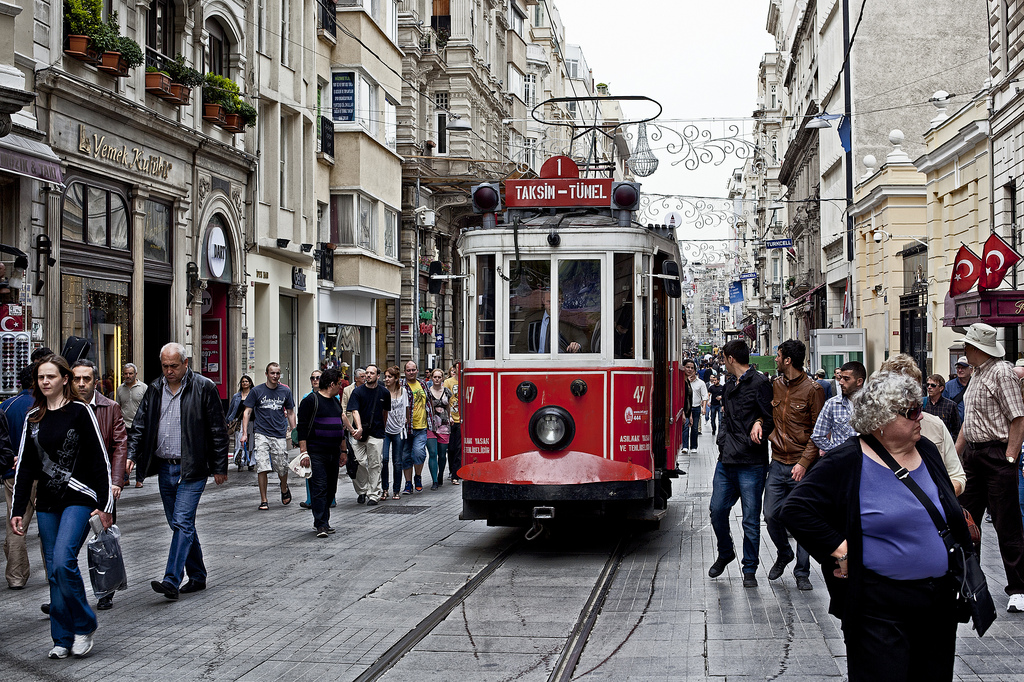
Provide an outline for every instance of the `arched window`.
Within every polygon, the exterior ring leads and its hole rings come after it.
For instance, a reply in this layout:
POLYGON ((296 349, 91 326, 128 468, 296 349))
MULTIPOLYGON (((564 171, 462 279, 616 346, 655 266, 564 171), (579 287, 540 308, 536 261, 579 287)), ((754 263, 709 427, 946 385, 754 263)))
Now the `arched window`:
POLYGON ((778 139, 776 135, 771 138, 771 156, 774 163, 778 163, 779 160, 778 155, 778 139))
POLYGON ((206 20, 204 27, 210 36, 204 57, 204 71, 229 78, 228 57, 230 53, 230 43, 223 27, 215 18, 206 20))
POLYGON ((64 239, 98 246, 124 250, 129 248, 129 211, 124 197, 118 192, 102 187, 95 186, 76 181, 69 184, 64 196, 62 210, 62 235, 64 239))

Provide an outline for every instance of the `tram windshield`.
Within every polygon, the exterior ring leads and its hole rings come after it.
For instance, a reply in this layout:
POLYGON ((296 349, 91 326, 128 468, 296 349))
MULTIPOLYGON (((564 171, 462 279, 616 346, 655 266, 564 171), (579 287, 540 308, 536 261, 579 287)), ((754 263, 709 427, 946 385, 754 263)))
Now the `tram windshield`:
POLYGON ((556 264, 557 272, 556 286, 552 287, 552 262, 548 260, 524 260, 517 269, 509 285, 508 327, 510 352, 514 354, 582 353, 600 353, 601 315, 602 311, 601 272, 601 259, 559 259, 556 264), (555 326, 555 311, 557 311, 557 330, 555 326))

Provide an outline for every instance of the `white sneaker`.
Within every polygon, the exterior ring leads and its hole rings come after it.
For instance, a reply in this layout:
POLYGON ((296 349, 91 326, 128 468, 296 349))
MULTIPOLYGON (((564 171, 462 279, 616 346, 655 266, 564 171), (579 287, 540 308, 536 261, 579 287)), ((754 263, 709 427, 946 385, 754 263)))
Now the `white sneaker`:
POLYGON ((1024 594, 1014 594, 1009 596, 1007 607, 1007 611, 1013 613, 1024 612, 1024 594))
POLYGON ((71 652, 76 657, 82 657, 88 653, 93 647, 95 630, 94 632, 82 635, 75 634, 71 652))
POLYGON ((55 645, 48 653, 48 659, 64 659, 68 657, 69 653, 68 649, 64 647, 55 645))
POLYGON ((685 454, 689 452, 688 448, 682 448, 681 451, 684 455, 685 454))

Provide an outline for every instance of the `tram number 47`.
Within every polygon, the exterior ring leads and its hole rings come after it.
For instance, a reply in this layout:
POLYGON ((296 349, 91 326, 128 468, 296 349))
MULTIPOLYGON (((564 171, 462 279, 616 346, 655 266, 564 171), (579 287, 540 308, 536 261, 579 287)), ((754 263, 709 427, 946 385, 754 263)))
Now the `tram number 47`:
POLYGON ((636 402, 640 404, 644 403, 645 386, 637 386, 634 392, 633 397, 636 402))
POLYGON ((468 386, 465 391, 465 399, 466 403, 472 403, 473 401, 474 388, 476 388, 472 386, 468 386))

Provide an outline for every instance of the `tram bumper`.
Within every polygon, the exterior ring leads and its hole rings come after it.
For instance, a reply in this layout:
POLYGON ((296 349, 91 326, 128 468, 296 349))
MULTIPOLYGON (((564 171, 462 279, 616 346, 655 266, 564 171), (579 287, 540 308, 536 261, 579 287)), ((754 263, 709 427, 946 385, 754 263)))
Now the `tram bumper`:
POLYGON ((492 462, 475 463, 464 466, 458 472, 462 481, 463 511, 460 517, 465 520, 486 519, 489 525, 525 525, 533 521, 535 507, 551 507, 559 520, 607 517, 629 520, 654 520, 663 516, 664 510, 654 510, 655 483, 653 473, 645 467, 575 451, 554 454, 537 451, 529 451, 492 462))

